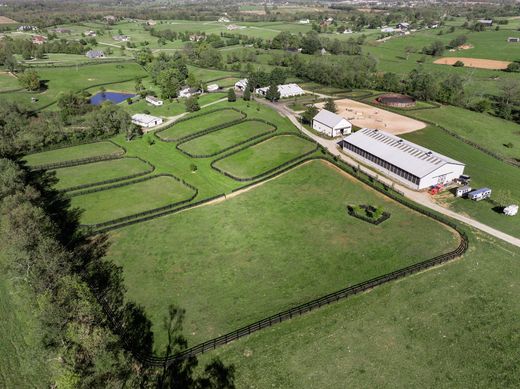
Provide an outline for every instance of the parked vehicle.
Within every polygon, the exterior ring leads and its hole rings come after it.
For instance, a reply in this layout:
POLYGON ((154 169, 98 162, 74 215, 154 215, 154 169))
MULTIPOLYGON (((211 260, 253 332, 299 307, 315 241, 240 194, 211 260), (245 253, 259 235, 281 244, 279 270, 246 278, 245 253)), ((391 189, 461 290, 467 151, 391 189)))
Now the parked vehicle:
POLYGON ((442 191, 442 190, 444 187, 444 185, 442 184, 438 184, 436 185, 431 187, 428 192, 429 193, 432 195, 435 195, 442 191))
POLYGON ((482 188, 478 189, 468 193, 468 198, 475 201, 479 201, 490 197, 492 192, 491 189, 487 188, 482 188))
POLYGON ((471 187, 466 185, 467 186, 463 186, 456 189, 456 197, 463 197, 468 194, 468 193, 472 191, 472 189, 471 187))

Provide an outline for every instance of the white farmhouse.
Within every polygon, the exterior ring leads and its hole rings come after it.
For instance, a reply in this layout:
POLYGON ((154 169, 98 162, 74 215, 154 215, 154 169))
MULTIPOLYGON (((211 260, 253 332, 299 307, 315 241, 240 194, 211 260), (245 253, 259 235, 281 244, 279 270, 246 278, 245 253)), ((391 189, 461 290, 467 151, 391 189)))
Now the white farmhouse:
POLYGON ((240 90, 242 91, 246 89, 248 82, 248 80, 246 79, 242 79, 238 81, 234 84, 235 89, 240 90))
POLYGON ((150 128, 154 127, 163 123, 163 119, 159 117, 152 116, 147 114, 134 114, 131 119, 132 119, 132 123, 144 128, 150 128))
POLYGON ((161 106, 164 104, 163 100, 161 100, 154 96, 149 95, 145 97, 146 102, 147 102, 155 106, 161 106))
POLYGON ((343 143, 343 150, 348 154, 382 172, 392 178, 415 190, 421 190, 439 184, 447 184, 459 178, 463 173, 465 164, 388 133, 375 129, 364 128, 344 138, 343 143))
POLYGON ((324 109, 323 109, 312 119, 312 127, 313 129, 330 137, 337 137, 337 136, 350 134, 352 130, 352 124, 344 118, 334 113, 324 109))

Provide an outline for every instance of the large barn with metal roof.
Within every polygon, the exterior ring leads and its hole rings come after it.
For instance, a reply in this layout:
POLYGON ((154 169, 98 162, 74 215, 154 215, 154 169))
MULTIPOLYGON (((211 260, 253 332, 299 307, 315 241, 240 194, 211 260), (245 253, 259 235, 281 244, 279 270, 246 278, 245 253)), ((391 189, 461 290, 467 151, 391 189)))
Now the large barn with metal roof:
POLYGON ((344 138, 343 143, 344 151, 365 163, 374 167, 390 177, 394 178, 409 187, 418 190, 427 188, 433 185, 450 183, 463 174, 465 165, 460 162, 380 130, 364 128, 344 138))

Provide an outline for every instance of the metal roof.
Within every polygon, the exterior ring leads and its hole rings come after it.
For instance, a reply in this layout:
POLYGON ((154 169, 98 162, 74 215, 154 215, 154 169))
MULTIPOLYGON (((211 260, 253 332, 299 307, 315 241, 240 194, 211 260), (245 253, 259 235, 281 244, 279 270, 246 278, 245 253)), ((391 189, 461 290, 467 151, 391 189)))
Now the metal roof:
POLYGON ((135 114, 130 118, 134 121, 146 124, 156 121, 161 120, 161 118, 146 114, 135 114))
POLYGON ((327 126, 332 128, 338 125, 343 120, 349 123, 345 118, 327 110, 323 109, 312 119, 319 122, 327 126))
POLYGON ((366 151, 375 156, 420 178, 425 176, 446 164, 465 165, 460 162, 393 135, 380 130, 364 128, 344 138, 344 141, 366 151))

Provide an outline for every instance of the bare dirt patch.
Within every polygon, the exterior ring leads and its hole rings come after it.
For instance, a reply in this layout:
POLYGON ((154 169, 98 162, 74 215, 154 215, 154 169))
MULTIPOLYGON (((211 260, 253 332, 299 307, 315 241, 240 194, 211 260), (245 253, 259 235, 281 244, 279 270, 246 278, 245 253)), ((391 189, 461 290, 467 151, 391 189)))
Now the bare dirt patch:
POLYGON ((435 64, 452 65, 456 62, 459 61, 463 62, 465 67, 500 70, 506 69, 511 62, 507 61, 494 60, 459 57, 444 57, 434 61, 435 64))
MULTIPOLYGON (((350 99, 335 100, 338 115, 342 116, 353 124, 358 127, 365 128, 379 129, 395 135, 416 131, 425 128, 426 124, 420 121, 376 107, 350 99)), ((319 108, 323 107, 324 103, 316 104, 319 108)))
POLYGON ((15 24, 18 23, 14 20, 4 16, 0 16, 0 25, 5 24, 15 24))

